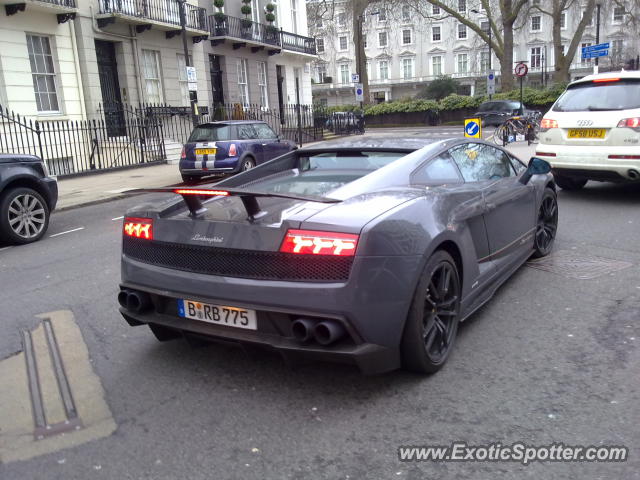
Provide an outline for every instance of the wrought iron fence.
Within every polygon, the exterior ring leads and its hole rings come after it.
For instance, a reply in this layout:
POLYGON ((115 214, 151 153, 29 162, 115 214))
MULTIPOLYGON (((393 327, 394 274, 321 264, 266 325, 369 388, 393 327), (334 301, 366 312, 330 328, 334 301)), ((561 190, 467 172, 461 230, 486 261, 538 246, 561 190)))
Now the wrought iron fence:
POLYGON ((73 8, 76 8, 76 0, 37 0, 43 3, 46 3, 58 6, 73 8))
MULTIPOLYGON (((99 14, 105 14, 114 13, 176 25, 180 27, 180 8, 177 0, 100 0, 99 7, 99 14)), ((206 9, 185 3, 186 27, 204 31, 208 31, 206 9)))
POLYGON ((121 123, 119 135, 114 135, 106 119, 99 119, 80 121, 51 121, 41 122, 27 119, 0 106, 0 152, 7 153, 37 155, 45 161, 51 173, 55 175, 64 176, 93 171, 108 170, 155 162, 164 161, 166 157, 161 124, 151 119, 124 117, 121 123))

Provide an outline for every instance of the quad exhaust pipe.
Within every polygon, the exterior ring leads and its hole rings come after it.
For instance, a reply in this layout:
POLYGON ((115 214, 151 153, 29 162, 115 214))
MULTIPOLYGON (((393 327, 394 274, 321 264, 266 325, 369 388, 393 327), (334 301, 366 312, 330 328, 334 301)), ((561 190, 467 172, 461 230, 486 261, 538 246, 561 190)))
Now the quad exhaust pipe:
POLYGON ((299 318, 292 323, 292 333, 295 339, 301 342, 308 342, 313 339, 323 346, 327 346, 341 339, 346 333, 344 326, 339 322, 332 320, 317 321, 305 318, 299 318))
POLYGON ((121 290, 118 295, 118 303, 124 308, 135 313, 142 313, 150 308, 152 304, 150 295, 146 293, 132 290, 121 290))

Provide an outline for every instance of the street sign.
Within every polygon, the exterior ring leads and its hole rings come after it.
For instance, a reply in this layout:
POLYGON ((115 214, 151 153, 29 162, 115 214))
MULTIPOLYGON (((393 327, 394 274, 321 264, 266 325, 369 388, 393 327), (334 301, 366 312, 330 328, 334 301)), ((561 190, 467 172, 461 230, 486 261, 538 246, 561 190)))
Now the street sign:
POLYGON ((607 50, 598 50, 596 51, 583 51, 582 54, 581 58, 586 59, 604 57, 609 55, 609 51, 607 50))
POLYGON ((481 118, 471 118, 469 119, 465 119, 464 126, 464 133, 465 137, 470 138, 475 138, 482 139, 482 135, 481 118))
POLYGON ((491 95, 495 94, 495 74, 492 70, 487 76, 487 94, 491 95))
POLYGON ((598 51, 607 50, 610 48, 610 44, 611 43, 608 42, 604 43, 582 47, 582 52, 589 51, 598 51))
POLYGON ((188 82, 188 91, 197 91, 197 82, 188 82))
POLYGON ((356 83, 355 89, 356 101, 358 102, 362 102, 364 101, 363 90, 363 84, 359 83, 356 83))
POLYGON ((526 64, 522 63, 518 63, 515 68, 515 73, 518 77, 522 77, 526 76, 528 72, 528 68, 526 64))
POLYGON ((192 83, 193 83, 197 82, 197 78, 196 71, 195 67, 191 66, 187 66, 186 68, 186 72, 187 82, 192 83))
POLYGON ((352 81, 352 83, 359 83, 360 80, 359 75, 360 74, 353 74, 351 75, 352 81))

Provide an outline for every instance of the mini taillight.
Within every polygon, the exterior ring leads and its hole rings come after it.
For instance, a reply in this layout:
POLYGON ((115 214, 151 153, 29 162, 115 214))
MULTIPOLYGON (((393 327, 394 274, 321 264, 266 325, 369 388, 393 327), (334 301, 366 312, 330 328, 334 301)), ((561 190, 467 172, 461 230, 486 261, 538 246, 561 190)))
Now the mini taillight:
POLYGON ((182 195, 191 195, 214 196, 228 196, 230 192, 219 190, 210 190, 188 189, 174 189, 174 193, 182 195))
POLYGON ((184 145, 181 152, 181 159, 186 159, 186 148, 184 145))
POLYGON ((351 234, 317 231, 297 230, 288 230, 280 248, 281 252, 300 254, 343 256, 354 256, 356 249, 359 236, 351 234))
POLYGON ((237 149, 235 144, 230 144, 228 154, 228 156, 232 157, 237 155, 237 149))
POLYGON ((544 152, 536 152, 536 156, 540 156, 555 157, 557 156, 556 153, 544 152))
POLYGON ((640 155, 609 155, 608 158, 611 159, 630 160, 636 160, 640 159, 640 155))
POLYGON ((640 117, 633 117, 635 118, 630 118, 622 119, 617 126, 619 128, 629 128, 638 131, 640 131, 640 117))
POLYGON ((126 235, 137 238, 152 240, 153 238, 153 220, 149 218, 126 217, 124 220, 123 233, 126 235))
POLYGON ((543 118, 541 121, 540 125, 540 129, 547 129, 545 130, 551 129, 558 128, 558 122, 555 120, 543 118))

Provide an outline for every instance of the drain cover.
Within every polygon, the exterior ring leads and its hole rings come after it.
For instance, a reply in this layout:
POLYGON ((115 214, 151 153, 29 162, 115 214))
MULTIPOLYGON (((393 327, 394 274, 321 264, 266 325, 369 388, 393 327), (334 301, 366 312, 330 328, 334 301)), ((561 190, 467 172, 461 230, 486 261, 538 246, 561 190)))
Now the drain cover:
POLYGON ((527 262, 527 266, 533 268, 544 271, 553 273, 574 279, 592 279, 631 267, 632 263, 604 258, 595 256, 583 255, 570 251, 559 251, 547 257, 527 262))

